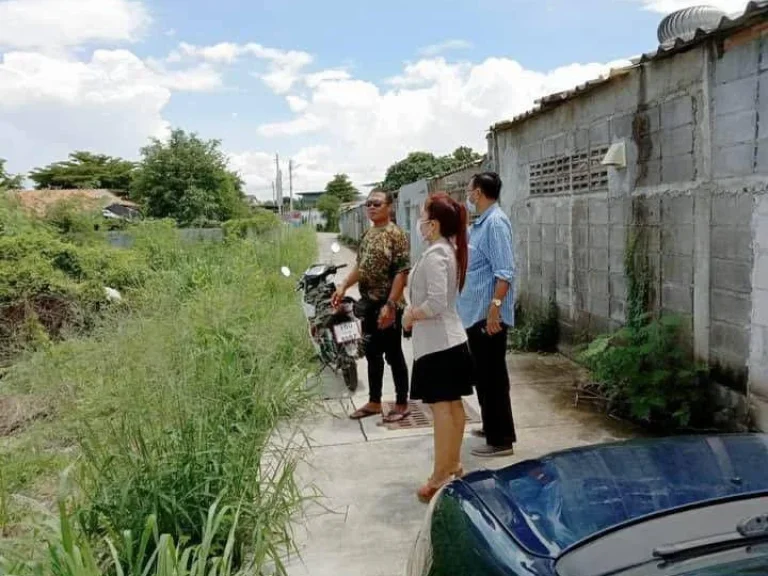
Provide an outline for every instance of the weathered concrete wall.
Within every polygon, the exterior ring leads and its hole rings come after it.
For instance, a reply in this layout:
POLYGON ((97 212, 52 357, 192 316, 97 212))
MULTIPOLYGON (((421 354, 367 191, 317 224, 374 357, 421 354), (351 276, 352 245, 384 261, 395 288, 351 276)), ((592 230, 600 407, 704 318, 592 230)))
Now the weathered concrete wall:
POLYGON ((447 174, 429 180, 429 194, 440 192, 446 193, 455 200, 462 203, 466 200, 466 190, 470 180, 474 175, 482 170, 482 165, 478 162, 477 164, 471 165, 447 174))
POLYGON ((489 154, 504 182, 503 203, 515 222, 520 297, 537 305, 553 297, 557 302, 565 335, 574 339, 616 328, 626 320, 627 286, 623 260, 628 239, 639 233, 652 271, 652 301, 655 308, 688 317, 697 356, 710 362, 719 381, 738 394, 748 394, 761 428, 768 427, 768 198, 768 73, 768 41, 756 28, 725 40, 720 47, 715 42, 638 68, 568 102, 489 136, 489 154), (626 144, 627 168, 606 168, 600 164, 610 143, 626 144))
POLYGON ((419 235, 418 226, 418 222, 421 208, 428 195, 428 184, 427 180, 423 179, 416 182, 401 187, 398 194, 397 211, 397 222, 410 238, 410 250, 412 262, 416 261, 423 251, 424 247, 419 235))
MULTIPOLYGON (((179 232, 181 239, 188 242, 205 242, 203 241, 218 242, 224 239, 222 228, 181 228, 179 232)), ((112 246, 120 248, 127 248, 133 246, 133 237, 129 232, 115 231, 107 232, 107 240, 112 246)))
POLYGON ((358 242, 365 231, 371 225, 366 214, 366 210, 364 204, 356 207, 346 209, 340 213, 339 218, 340 235, 358 242))

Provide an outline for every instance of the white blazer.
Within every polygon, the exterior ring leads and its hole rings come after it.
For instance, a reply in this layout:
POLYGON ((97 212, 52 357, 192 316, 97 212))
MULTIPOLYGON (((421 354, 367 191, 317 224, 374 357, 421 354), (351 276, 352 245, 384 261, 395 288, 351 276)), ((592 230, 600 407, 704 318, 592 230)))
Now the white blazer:
POLYGON ((409 280, 409 298, 411 307, 418 308, 426 314, 428 318, 414 322, 412 337, 414 356, 416 360, 426 355, 455 347, 467 341, 466 333, 456 309, 458 293, 457 272, 458 266, 455 249, 447 239, 441 238, 426 249, 412 269, 409 280))

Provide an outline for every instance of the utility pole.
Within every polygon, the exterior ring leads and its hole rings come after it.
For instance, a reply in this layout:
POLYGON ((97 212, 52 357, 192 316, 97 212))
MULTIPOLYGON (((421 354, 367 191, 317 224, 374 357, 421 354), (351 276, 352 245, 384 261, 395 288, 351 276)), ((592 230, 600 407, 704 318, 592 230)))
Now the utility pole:
POLYGON ((272 181, 271 183, 272 195, 272 199, 275 204, 276 207, 277 205, 276 200, 276 196, 275 181, 272 181))
POLYGON ((282 215, 283 211, 283 200, 282 177, 279 161, 279 156, 280 155, 276 154, 276 183, 277 203, 279 214, 282 215))
POLYGON ((289 161, 289 208, 291 213, 293 213, 293 187, 292 180, 293 166, 293 162, 291 158, 289 161))

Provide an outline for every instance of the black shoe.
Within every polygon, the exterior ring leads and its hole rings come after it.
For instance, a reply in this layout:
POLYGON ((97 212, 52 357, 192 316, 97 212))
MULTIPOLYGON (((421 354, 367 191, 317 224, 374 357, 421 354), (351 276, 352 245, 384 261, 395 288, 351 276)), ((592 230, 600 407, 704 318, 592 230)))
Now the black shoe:
POLYGON ((474 456, 483 458, 502 457, 514 455, 514 449, 512 445, 503 447, 500 447, 485 445, 472 449, 471 452, 474 456))

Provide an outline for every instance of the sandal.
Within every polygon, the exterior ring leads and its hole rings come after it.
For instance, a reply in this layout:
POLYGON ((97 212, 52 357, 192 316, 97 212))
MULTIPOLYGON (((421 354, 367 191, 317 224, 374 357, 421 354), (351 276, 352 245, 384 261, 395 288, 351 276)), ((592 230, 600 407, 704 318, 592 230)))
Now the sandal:
POLYGON ((394 423, 399 422, 410 416, 410 410, 406 410, 405 412, 399 412, 393 410, 383 417, 383 423, 394 423))
POLYGON ((423 503, 428 504, 440 489, 445 485, 453 481, 454 480, 461 479, 464 474, 463 467, 460 465, 453 474, 441 483, 437 485, 434 484, 431 478, 422 487, 417 490, 417 498, 423 503))
POLYGON ((355 420, 359 420, 373 416, 381 414, 381 411, 373 410, 364 406, 358 409, 352 414, 349 417, 350 419, 355 420))

